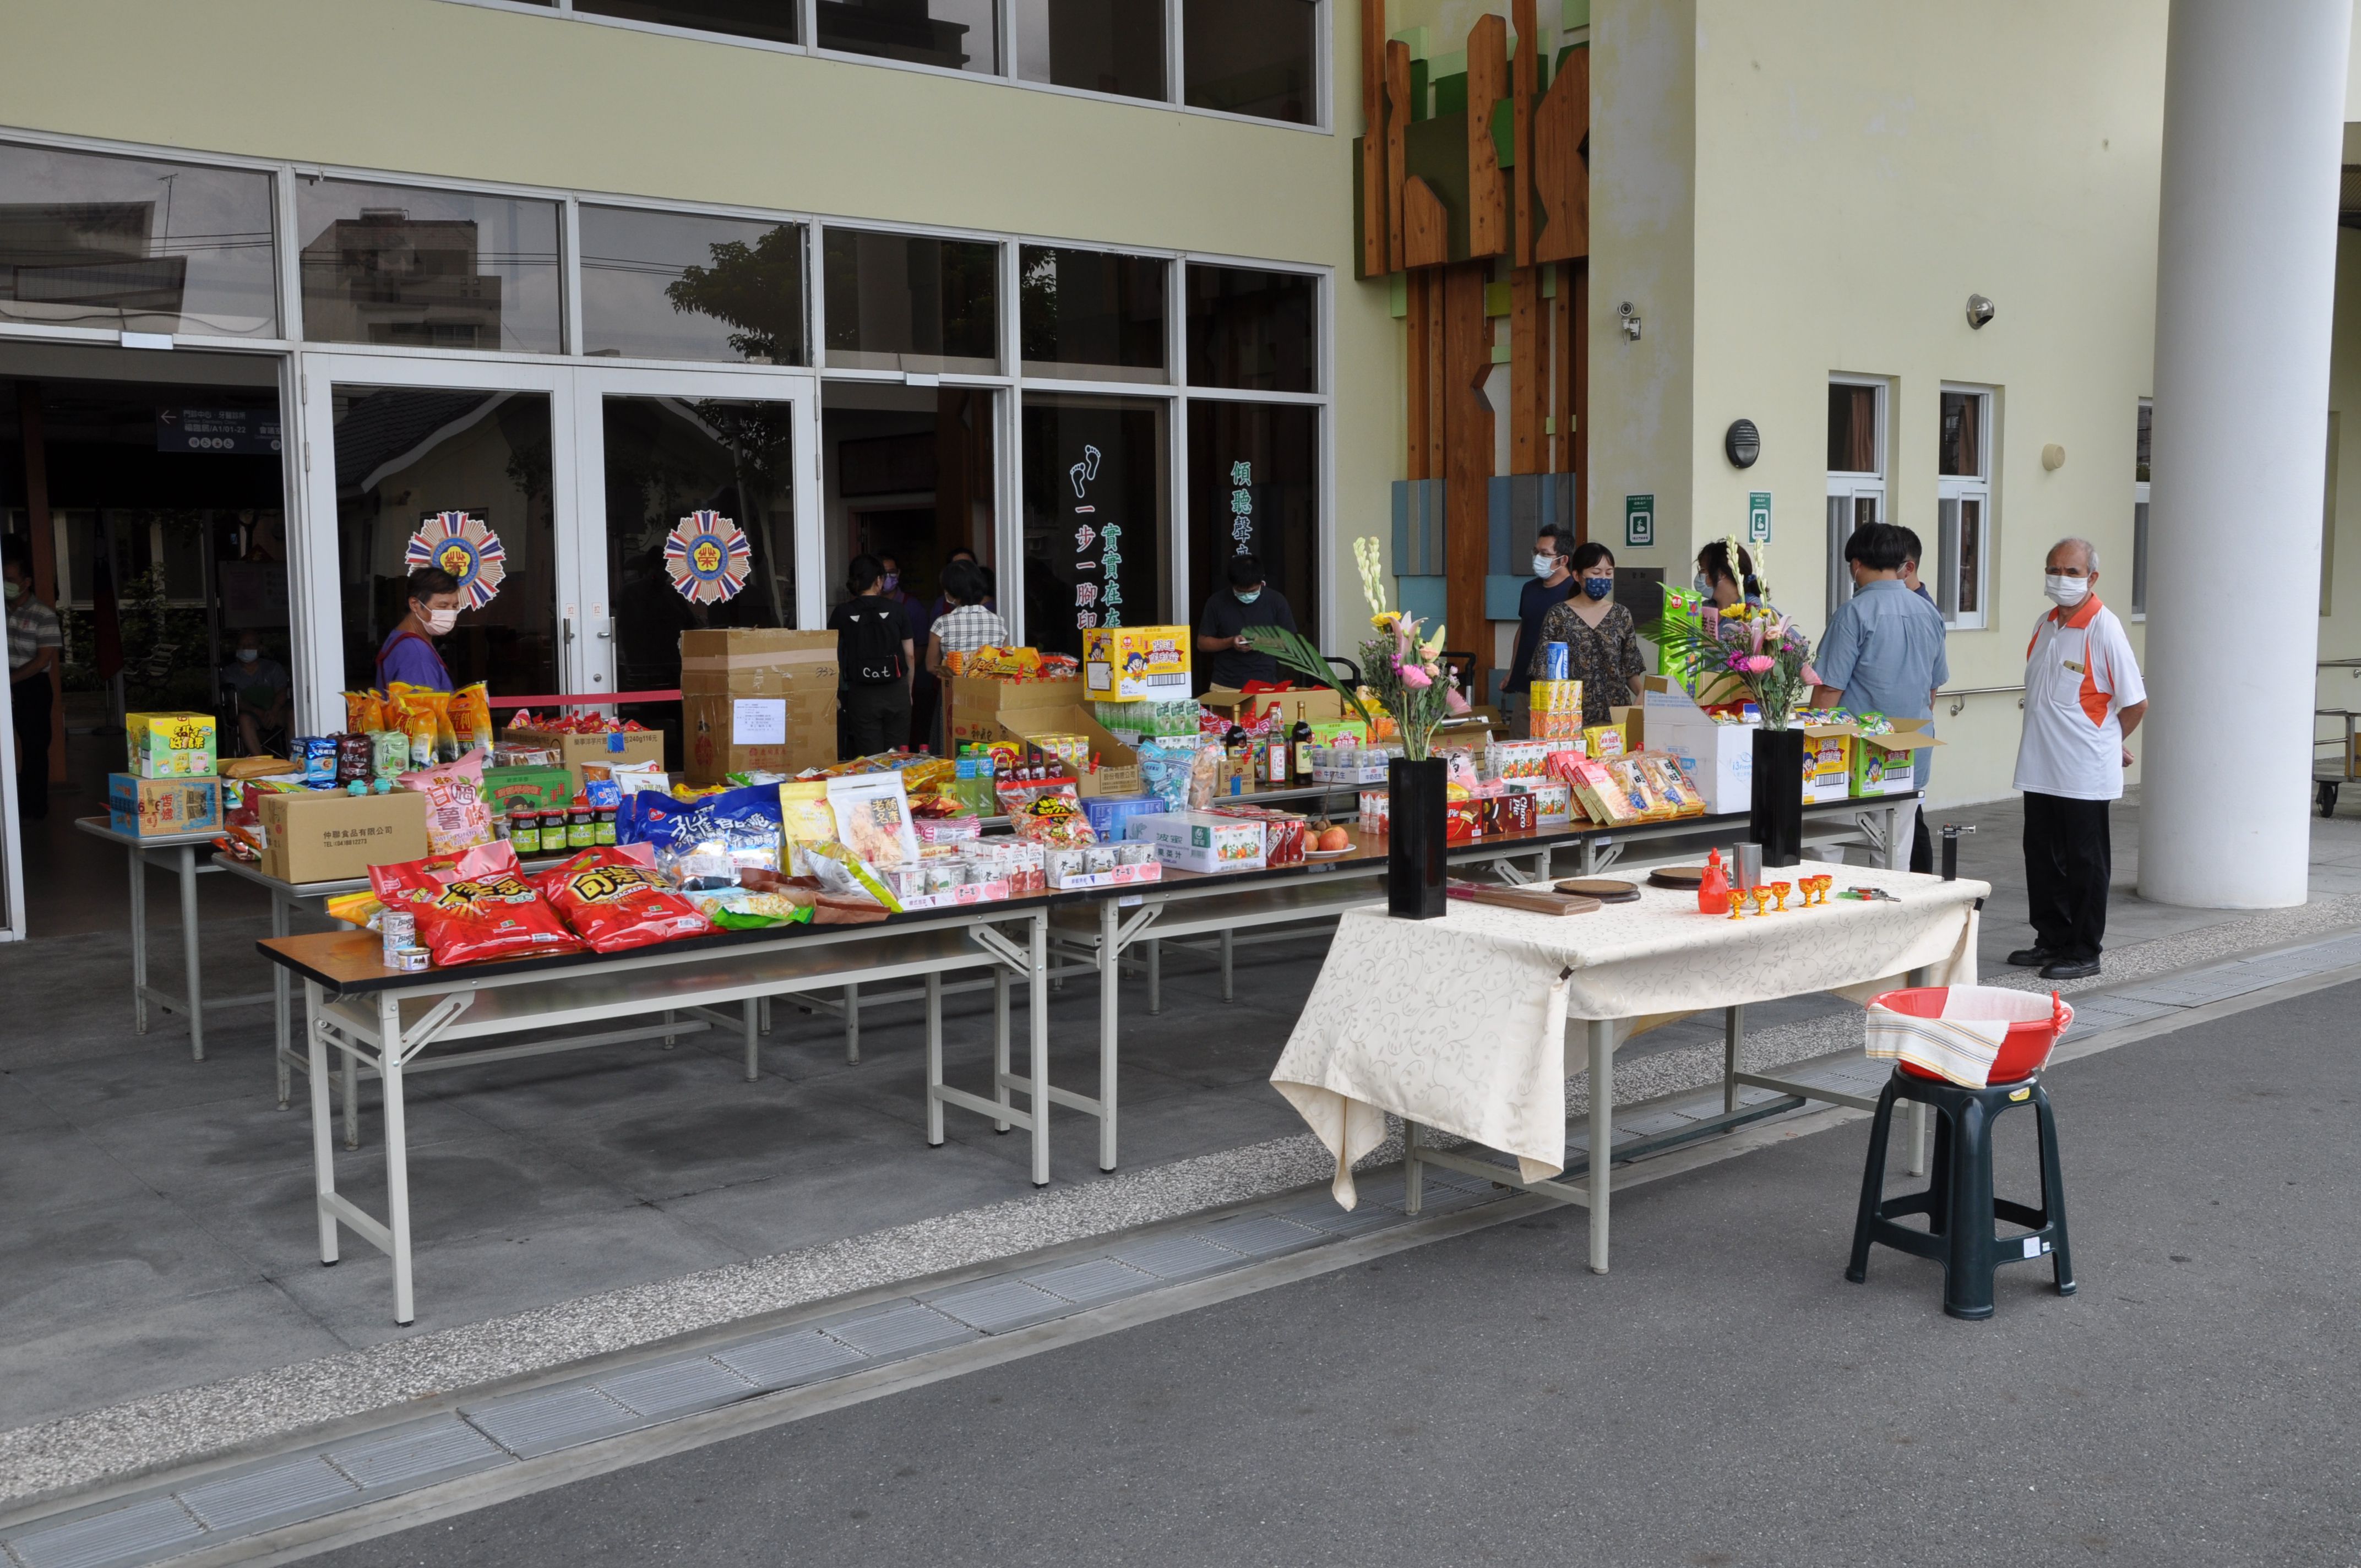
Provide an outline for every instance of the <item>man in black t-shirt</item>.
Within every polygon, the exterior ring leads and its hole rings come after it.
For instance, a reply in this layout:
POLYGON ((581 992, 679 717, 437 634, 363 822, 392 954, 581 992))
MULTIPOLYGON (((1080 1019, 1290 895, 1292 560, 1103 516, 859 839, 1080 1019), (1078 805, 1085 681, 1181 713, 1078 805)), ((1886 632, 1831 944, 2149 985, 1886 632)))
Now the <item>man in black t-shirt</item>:
POLYGON ((838 633, 845 757, 867 755, 908 744, 910 730, 914 637, 902 606, 884 592, 882 565, 875 555, 857 555, 849 566, 848 584, 855 596, 831 610, 828 625, 838 633))
POLYGON ((1286 598, 1268 587, 1260 562, 1252 555, 1233 555, 1227 568, 1228 587, 1209 597, 1200 619, 1196 648, 1205 658, 1205 670, 1213 685, 1238 689, 1251 680, 1276 684, 1283 678, 1275 658, 1247 649, 1240 633, 1249 626, 1276 626, 1293 632, 1298 629, 1286 598))

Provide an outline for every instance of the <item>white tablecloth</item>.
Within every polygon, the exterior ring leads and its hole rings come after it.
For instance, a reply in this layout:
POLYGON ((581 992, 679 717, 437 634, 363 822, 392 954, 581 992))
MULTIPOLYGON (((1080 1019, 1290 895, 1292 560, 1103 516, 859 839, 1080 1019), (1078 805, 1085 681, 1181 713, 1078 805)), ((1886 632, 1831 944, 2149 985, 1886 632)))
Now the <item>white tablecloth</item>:
POLYGON ((1620 1035, 1670 1016, 1817 992, 1835 992, 1861 1003, 1927 967, 1938 985, 1974 982, 1977 900, 1989 895, 1988 883, 1809 861, 1773 875, 1832 874, 1836 886, 1888 888, 1900 902, 1841 900, 1803 910, 1792 893, 1787 911, 1736 920, 1700 914, 1695 894, 1642 886, 1640 901, 1564 917, 1454 901, 1446 916, 1430 921, 1394 920, 1380 906, 1347 911, 1272 1080, 1336 1157, 1335 1195, 1349 1209, 1356 1202, 1350 1167, 1385 1140, 1388 1112, 1515 1156, 1527 1181, 1555 1176, 1565 1168, 1565 1039, 1569 1020, 1615 1020, 1620 1035))

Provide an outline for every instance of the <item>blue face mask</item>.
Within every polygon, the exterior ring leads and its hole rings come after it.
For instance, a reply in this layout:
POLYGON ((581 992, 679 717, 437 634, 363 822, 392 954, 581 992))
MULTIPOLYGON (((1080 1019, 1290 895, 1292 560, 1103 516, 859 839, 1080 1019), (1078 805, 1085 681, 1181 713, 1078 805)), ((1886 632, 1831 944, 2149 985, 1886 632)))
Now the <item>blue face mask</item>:
POLYGON ((1583 586, 1586 596, 1594 600, 1606 598, 1611 594, 1614 585, 1613 576, 1586 576, 1583 586))
POLYGON ((1235 596, 1241 604, 1252 604, 1260 597, 1261 589, 1257 588, 1251 591, 1233 590, 1235 596))

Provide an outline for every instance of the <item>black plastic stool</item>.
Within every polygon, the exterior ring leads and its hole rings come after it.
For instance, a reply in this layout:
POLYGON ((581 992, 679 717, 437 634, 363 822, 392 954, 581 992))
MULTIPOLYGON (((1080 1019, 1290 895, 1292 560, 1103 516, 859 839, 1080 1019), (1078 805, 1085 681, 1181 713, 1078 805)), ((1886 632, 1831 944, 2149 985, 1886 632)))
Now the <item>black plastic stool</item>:
POLYGON ((1848 1277, 1855 1284, 1864 1281, 1872 1241, 1943 1263, 1945 1270, 1944 1311, 1957 1319, 1982 1320, 1994 1312, 1993 1277, 1997 1265, 2051 1255, 2057 1289, 2062 1296, 2075 1291, 2052 1107, 2037 1078, 1977 1089, 1905 1073, 1898 1066, 1883 1089, 1874 1113, 1848 1277), (2002 1111, 2028 1102, 2037 1113, 2043 1206, 2037 1210, 1994 1196, 1991 1128, 2002 1111), (1897 1100, 1925 1102, 1938 1113, 1927 1190, 1889 1201, 1883 1194, 1891 1121, 1897 1100), (2031 1228, 2027 1235, 1995 1238, 1995 1223, 2002 1220, 2031 1228), (1927 1232, 1894 1223, 1895 1215, 1927 1214, 1927 1232))

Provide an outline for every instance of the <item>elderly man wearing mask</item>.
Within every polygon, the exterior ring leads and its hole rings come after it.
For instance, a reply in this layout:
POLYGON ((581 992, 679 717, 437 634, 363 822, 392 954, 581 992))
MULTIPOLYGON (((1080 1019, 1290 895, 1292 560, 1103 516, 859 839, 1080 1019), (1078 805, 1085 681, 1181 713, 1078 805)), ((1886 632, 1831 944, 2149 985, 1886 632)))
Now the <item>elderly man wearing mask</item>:
POLYGON ((2023 793, 2027 888, 2035 945, 2009 955, 2011 965, 2037 968, 2044 980, 2069 980, 2099 974, 2111 873, 2108 804, 2123 794, 2123 772, 2134 759, 2124 743, 2144 718, 2147 694, 2122 622, 2098 598, 2099 553, 2089 541, 2070 536, 2052 546, 2045 566, 2044 591, 2055 607, 2039 618, 2028 645, 2023 729, 2014 786, 2023 793))

